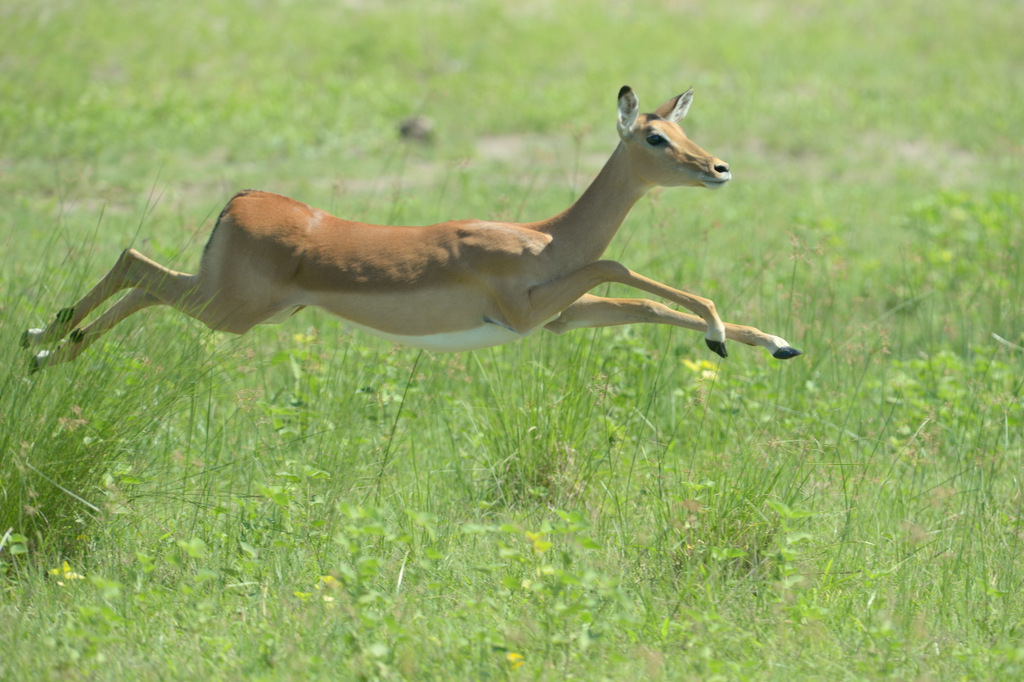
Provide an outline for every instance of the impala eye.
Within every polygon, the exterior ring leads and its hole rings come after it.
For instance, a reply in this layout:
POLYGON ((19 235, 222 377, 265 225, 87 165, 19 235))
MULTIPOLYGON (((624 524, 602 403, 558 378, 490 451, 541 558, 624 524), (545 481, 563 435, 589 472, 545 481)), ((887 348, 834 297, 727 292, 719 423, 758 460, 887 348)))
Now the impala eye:
POLYGON ((658 134, 653 133, 646 138, 647 143, 652 146, 659 146, 664 144, 667 142, 665 138, 658 134))

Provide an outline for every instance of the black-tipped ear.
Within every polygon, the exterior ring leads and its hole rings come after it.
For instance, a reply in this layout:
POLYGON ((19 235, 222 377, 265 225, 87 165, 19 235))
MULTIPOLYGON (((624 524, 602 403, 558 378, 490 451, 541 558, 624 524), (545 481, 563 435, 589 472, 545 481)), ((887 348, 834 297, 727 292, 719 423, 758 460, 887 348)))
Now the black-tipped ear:
POLYGON ((692 103, 693 97, 693 88, 691 87, 686 92, 671 99, 658 108, 655 113, 659 116, 670 121, 678 123, 685 117, 692 103))
POLYGON ((632 134, 633 128, 637 119, 639 110, 638 99, 630 87, 624 86, 620 89, 618 101, 618 129, 621 137, 627 137, 632 134))

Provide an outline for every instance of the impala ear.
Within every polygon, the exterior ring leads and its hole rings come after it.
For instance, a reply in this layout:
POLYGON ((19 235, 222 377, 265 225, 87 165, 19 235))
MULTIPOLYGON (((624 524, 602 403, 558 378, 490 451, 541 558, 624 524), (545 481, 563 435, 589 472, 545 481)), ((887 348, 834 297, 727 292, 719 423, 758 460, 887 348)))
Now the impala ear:
POLYGON ((618 97, 618 130, 621 136, 626 137, 632 134, 638 116, 639 106, 637 97, 629 86, 623 86, 620 90, 618 97))
POLYGON ((683 119, 687 114, 693 99, 693 88, 691 87, 684 93, 668 101, 660 107, 655 113, 662 118, 677 123, 683 119))

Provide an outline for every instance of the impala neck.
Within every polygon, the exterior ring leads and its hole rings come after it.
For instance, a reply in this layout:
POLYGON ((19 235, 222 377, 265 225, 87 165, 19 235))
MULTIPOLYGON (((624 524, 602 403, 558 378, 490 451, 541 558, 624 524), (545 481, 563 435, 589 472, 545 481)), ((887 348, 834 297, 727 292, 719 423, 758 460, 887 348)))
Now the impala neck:
POLYGON ((560 251, 567 250, 561 254, 564 259, 591 262, 601 257, 632 207, 651 186, 632 173, 624 146, 620 143, 595 179, 575 203, 562 213, 533 226, 537 229, 552 236, 552 245, 560 251))

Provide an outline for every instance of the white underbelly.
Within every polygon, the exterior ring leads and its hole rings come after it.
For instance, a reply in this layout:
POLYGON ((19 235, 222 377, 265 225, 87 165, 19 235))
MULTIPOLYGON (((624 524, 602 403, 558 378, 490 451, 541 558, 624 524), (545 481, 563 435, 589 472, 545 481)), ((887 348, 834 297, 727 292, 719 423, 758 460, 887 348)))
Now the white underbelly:
POLYGON ((497 346, 517 340, 525 336, 505 327, 490 323, 483 323, 476 327, 462 331, 419 335, 402 335, 383 332, 376 329, 355 323, 344 319, 346 324, 375 336, 400 344, 436 352, 455 352, 497 346))

